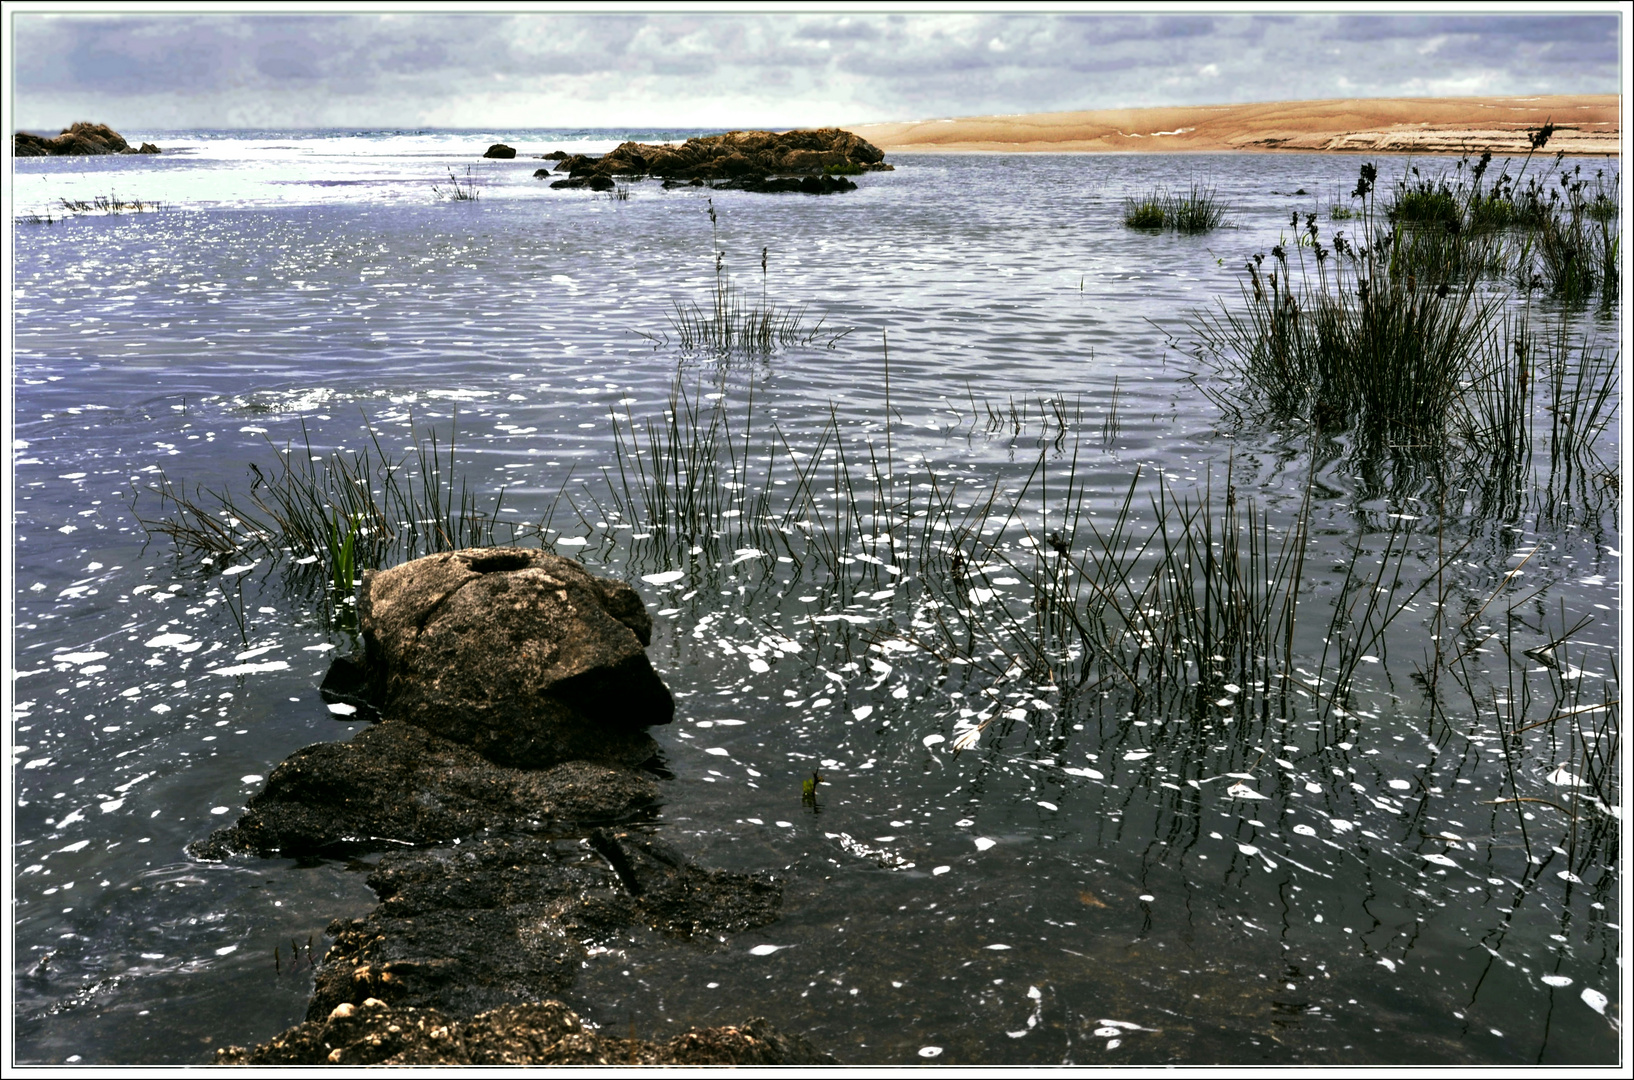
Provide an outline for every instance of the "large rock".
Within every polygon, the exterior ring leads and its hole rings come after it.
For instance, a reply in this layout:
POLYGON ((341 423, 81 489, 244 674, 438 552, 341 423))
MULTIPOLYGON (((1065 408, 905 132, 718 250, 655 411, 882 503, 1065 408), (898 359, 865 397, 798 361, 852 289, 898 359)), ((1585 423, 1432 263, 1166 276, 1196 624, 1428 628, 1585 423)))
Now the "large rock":
POLYGON ((514 148, 505 144, 500 143, 490 145, 482 157, 492 159, 514 159, 517 153, 514 148))
POLYGON ((602 157, 579 155, 566 158, 557 169, 575 178, 622 175, 650 175, 662 178, 717 180, 780 175, 820 176, 828 174, 892 169, 879 149, 854 134, 837 128, 780 132, 753 131, 692 138, 680 146, 626 142, 602 157))
POLYGON ((577 562, 538 550, 491 548, 433 555, 378 572, 365 572, 359 606, 366 658, 384 717, 403 720, 474 749, 498 764, 539 769, 576 759, 638 764, 653 755, 655 745, 643 729, 673 720, 674 700, 648 661, 643 647, 650 641, 651 619, 638 595, 624 582, 593 577, 577 562))
POLYGON ((504 1004, 532 1001, 568 990, 585 955, 585 941, 605 941, 638 924, 681 939, 744 930, 774 921, 781 903, 781 885, 769 877, 698 868, 666 844, 633 834, 605 832, 590 849, 573 841, 490 839, 451 848, 387 855, 366 882, 383 902, 363 919, 337 920, 327 929, 334 942, 318 967, 307 1019, 321 1020, 340 1004, 378 998, 392 1004, 436 1008, 465 1017, 504 1004))
POLYGON ((61 155, 155 154, 162 152, 151 143, 143 143, 140 149, 130 147, 123 137, 106 125, 87 122, 76 122, 51 139, 23 132, 14 133, 14 157, 61 155))
POLYGON ((195 858, 221 859, 234 852, 287 857, 441 843, 498 828, 560 829, 627 821, 648 811, 657 803, 658 785, 640 773, 582 761, 567 762, 545 770, 520 770, 496 766, 472 750, 433 735, 413 725, 395 721, 364 729, 349 742, 316 744, 296 752, 273 771, 237 822, 188 849, 195 858))
POLYGON ((342 1004, 324 1018, 303 1023, 254 1048, 229 1047, 216 1051, 215 1064, 293 1066, 326 1065, 813 1065, 838 1063, 799 1036, 782 1034, 760 1017, 741 1025, 691 1029, 663 1043, 621 1038, 586 1029, 577 1014, 557 1000, 500 1006, 462 1022, 434 1009, 394 1007, 375 998, 358 1005, 342 1004))

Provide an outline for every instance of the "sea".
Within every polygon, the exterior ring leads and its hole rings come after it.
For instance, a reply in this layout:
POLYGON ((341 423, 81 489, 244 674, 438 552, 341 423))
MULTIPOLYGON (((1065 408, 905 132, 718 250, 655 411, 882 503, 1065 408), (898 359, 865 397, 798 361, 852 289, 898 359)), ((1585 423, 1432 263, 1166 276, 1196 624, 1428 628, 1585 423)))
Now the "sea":
MULTIPOLYGON (((1295 154, 899 155, 840 195, 771 195, 634 181, 607 193, 551 189, 543 156, 686 138, 698 131, 124 131, 161 155, 17 159, 12 176, 9 747, 14 1061, 38 1064, 207 1064, 217 1047, 260 1043, 302 1019, 330 921, 368 912, 374 853, 197 861, 186 845, 231 822, 288 754, 364 727, 318 694, 330 662, 359 644, 307 550, 291 543, 215 557, 175 542, 180 497, 226 520, 218 494, 247 507, 281 472, 376 448, 414 477, 434 436, 447 481, 494 514, 500 541, 545 546, 635 585, 657 622, 649 655, 677 698, 676 722, 653 732, 662 749, 662 806, 646 826, 707 866, 775 873, 785 888, 780 920, 752 931, 681 942, 646 933, 590 943, 567 1003, 608 1033, 654 1038, 760 1015, 855 1065, 1614 1065, 1625 1046, 1620 711, 1620 383, 1562 454, 1548 362, 1523 369, 1530 448, 1517 468, 1362 445, 1345 431, 1249 409, 1207 330, 1251 302, 1250 264, 1326 272, 1365 162, 1386 182, 1461 174, 1454 160, 1295 154), (1142 696, 1115 662, 1093 680, 1073 617, 1119 624, 1126 648, 1193 648, 1184 620, 1245 528, 1269 546, 1267 590, 1288 598, 1299 622, 1249 650, 1290 659, 1260 685, 1186 666, 1178 696, 1142 696), (1221 227, 1196 235, 1126 228, 1125 200, 1196 187, 1226 206, 1221 227), (724 300, 788 328, 770 341, 715 349, 687 337, 724 300), (657 522, 647 469, 666 454, 673 497, 710 486, 714 508, 657 522), (1188 528, 1203 541, 1152 571, 1188 528)), ((1621 364, 1619 303, 1569 304, 1494 275, 1482 288, 1570 355, 1621 364)), ((1574 163, 1620 176, 1616 159, 1574 163)))

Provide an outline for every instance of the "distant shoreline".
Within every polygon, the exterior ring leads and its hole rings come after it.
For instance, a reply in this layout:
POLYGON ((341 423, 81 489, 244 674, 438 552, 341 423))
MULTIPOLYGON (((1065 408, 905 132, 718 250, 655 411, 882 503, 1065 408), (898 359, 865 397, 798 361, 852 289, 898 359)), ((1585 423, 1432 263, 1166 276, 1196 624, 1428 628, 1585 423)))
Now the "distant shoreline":
POLYGON ((1574 155, 1620 154, 1620 97, 1607 94, 1518 97, 1350 99, 1275 102, 1235 105, 1162 107, 1026 114, 851 125, 846 128, 892 154, 964 152, 1053 153, 1284 152, 1461 154, 1465 153, 1524 154, 1529 148, 1528 133, 1551 121, 1556 126, 1544 152, 1574 155))

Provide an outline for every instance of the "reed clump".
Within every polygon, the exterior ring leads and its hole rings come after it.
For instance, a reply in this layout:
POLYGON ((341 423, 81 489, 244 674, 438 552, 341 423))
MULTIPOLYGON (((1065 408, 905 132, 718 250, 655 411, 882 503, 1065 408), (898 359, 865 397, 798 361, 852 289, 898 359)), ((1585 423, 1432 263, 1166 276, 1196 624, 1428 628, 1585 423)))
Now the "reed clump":
MULTIPOLYGON (((1240 303, 1193 317, 1198 352, 1213 361, 1221 378, 1203 388, 1229 415, 1309 424, 1325 433, 1353 432, 1355 452, 1366 458, 1385 451, 1400 459, 1441 460, 1464 453, 1477 470, 1519 478, 1529 466, 1538 404, 1548 414, 1551 469, 1561 474, 1587 462, 1615 407, 1615 359, 1592 340, 1570 340, 1562 323, 1540 329, 1525 308, 1511 315, 1510 298, 1489 286, 1492 275, 1521 252, 1548 250, 1548 237, 1574 228, 1580 238, 1601 219, 1614 220, 1606 197, 1586 180, 1568 183, 1554 201, 1528 195, 1519 205, 1549 207, 1537 229, 1512 238, 1496 227, 1478 226, 1487 206, 1514 206, 1517 184, 1505 175, 1490 186, 1483 183, 1491 155, 1485 155, 1457 181, 1411 177, 1380 197, 1377 169, 1362 165, 1354 193, 1354 240, 1342 229, 1328 238, 1313 214, 1291 216, 1296 243, 1282 242, 1246 262, 1240 303)), ((1566 260, 1585 272, 1589 284, 1600 282, 1581 255, 1566 260)))
POLYGON ((433 183, 432 189, 435 199, 460 202, 474 202, 480 198, 480 188, 472 167, 468 165, 463 180, 450 169, 447 184, 433 183))
POLYGON ((1168 230, 1191 234, 1210 231, 1223 225, 1228 208, 1213 188, 1194 183, 1186 190, 1173 193, 1159 187, 1138 198, 1125 198, 1123 220, 1126 227, 1148 230, 1168 230))
POLYGON ((136 199, 125 199, 111 193, 107 195, 99 195, 90 200, 72 200, 65 198, 59 199, 59 205, 69 214, 99 213, 106 215, 119 215, 125 213, 146 213, 159 211, 163 205, 159 202, 136 199))
MULTIPOLYGON (((822 318, 814 325, 806 325, 806 306, 791 309, 778 306, 767 299, 769 248, 761 249, 762 288, 759 303, 746 303, 741 292, 731 282, 725 264, 725 252, 720 249, 718 215, 711 198, 706 205, 711 223, 714 258, 714 280, 707 303, 674 301, 669 321, 671 333, 683 352, 727 361, 735 357, 763 358, 784 347, 815 346, 831 348, 851 331, 826 329, 822 318)), ((659 345, 666 344, 670 338, 644 334, 659 345)))

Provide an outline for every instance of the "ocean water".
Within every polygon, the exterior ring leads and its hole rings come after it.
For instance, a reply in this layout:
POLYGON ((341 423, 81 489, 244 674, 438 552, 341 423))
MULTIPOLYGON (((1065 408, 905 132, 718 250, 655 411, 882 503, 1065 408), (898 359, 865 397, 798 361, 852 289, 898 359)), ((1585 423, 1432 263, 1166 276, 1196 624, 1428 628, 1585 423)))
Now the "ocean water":
MULTIPOLYGON (((1297 235, 1289 216, 1346 204, 1360 161, 1340 156, 912 156, 838 197, 770 196, 633 183, 624 199, 547 188, 536 156, 690 132, 267 132, 138 132, 164 155, 15 163, 13 774, 16 1060, 40 1063, 204 1063, 217 1046, 261 1041, 301 1019, 327 922, 374 906, 363 880, 376 857, 193 862, 183 847, 233 819, 270 770, 297 748, 357 731, 316 693, 330 657, 354 645, 289 555, 204 564, 152 528, 170 512, 157 488, 245 493, 284 456, 362 449, 373 433, 394 456, 433 430, 472 493, 504 496, 501 518, 636 586, 657 616, 651 658, 678 698, 677 723, 656 731, 670 774, 655 828, 710 866, 775 870, 786 882, 780 922, 711 942, 597 942, 568 1001, 594 1024, 651 1037, 761 1014, 853 1063, 1615 1063, 1622 1019, 1621 809, 1581 793, 1583 732, 1617 728, 1620 563, 1617 420, 1595 443, 1598 465, 1563 477, 1542 451, 1502 493, 1474 477, 1363 459, 1345 438, 1233 419, 1205 392, 1214 376, 1195 348, 1198 314, 1242 302, 1245 260, 1297 235), (1256 719, 1226 697, 1183 717, 1012 666, 1001 647, 1033 618, 1040 539, 1075 522, 1075 550, 1131 502, 1148 536, 1164 502, 1216 505, 1229 486, 1282 543, 1309 498, 1298 688, 1289 709, 1256 719), (783 549, 735 534, 664 548, 624 494, 619 455, 679 394, 746 436, 757 486, 782 499, 812 460, 815 506, 859 505, 838 468, 908 502, 934 490, 982 519, 982 586, 959 592, 906 551, 936 530, 857 512, 838 564, 815 558, 799 513, 782 518, 783 549), (803 314, 806 341, 726 361, 680 348, 676 306, 705 306, 722 280, 744 300, 803 314), (1381 566, 1394 621, 1358 655, 1356 688, 1337 711, 1321 697, 1330 612, 1381 566), (1200 237, 1124 229, 1124 198, 1198 181, 1229 204, 1228 226, 1200 237), (1470 694, 1426 688, 1435 640, 1463 648, 1470 694), (62 203, 112 195, 156 209, 63 214, 62 203), (963 646, 929 600, 958 593, 963 646), (1069 476, 1084 516, 1054 511, 1069 476), (479 158, 502 139, 520 150, 514 162, 479 158), (451 174, 480 198, 438 199, 451 174), (824 774, 815 805, 800 796, 814 769, 824 774), (1541 692, 1567 684, 1571 715, 1541 692)), ((1532 301, 1529 316, 1619 352, 1617 315, 1532 301)), ((716 520, 736 529, 752 502, 716 520)))

